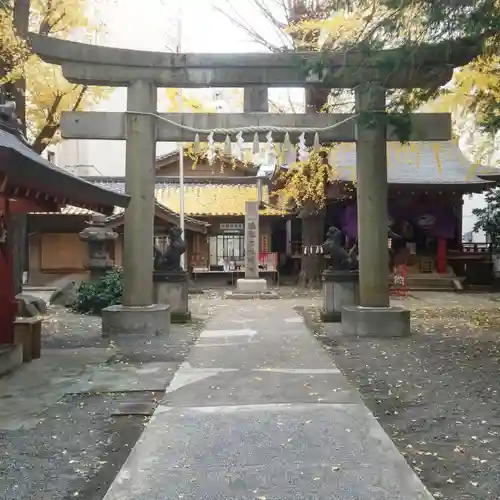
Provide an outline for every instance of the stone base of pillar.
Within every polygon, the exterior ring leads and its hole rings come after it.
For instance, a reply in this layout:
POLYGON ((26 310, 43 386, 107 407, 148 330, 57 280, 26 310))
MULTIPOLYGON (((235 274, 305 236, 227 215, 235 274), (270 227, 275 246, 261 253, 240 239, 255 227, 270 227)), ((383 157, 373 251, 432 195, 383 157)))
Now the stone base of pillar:
POLYGON ((410 311, 400 307, 376 307, 348 306, 343 308, 342 313, 342 333, 346 335, 351 335, 361 337, 400 337, 409 336, 411 332, 410 325, 410 311))
POLYGON ((321 318, 323 322, 340 322, 342 317, 342 308, 348 306, 354 306, 359 305, 359 271, 338 271, 328 270, 323 272, 322 278, 323 284, 323 308, 321 314, 321 318))
POLYGON ((189 310, 188 291, 189 285, 188 273, 184 271, 154 271, 153 275, 154 287, 154 301, 158 304, 166 304, 170 305, 171 323, 185 323, 191 321, 191 313, 189 310))
POLYGON ((117 305, 108 307, 102 310, 102 336, 109 336, 125 334, 136 334, 154 336, 169 334, 171 321, 170 314, 170 306, 165 304, 154 304, 147 306, 131 306, 117 305))
POLYGON ((241 279, 237 279, 236 288, 237 293, 248 293, 252 294, 261 293, 265 293, 267 290, 267 280, 259 278, 253 279, 243 278, 241 279))
POLYGON ((244 300, 247 299, 264 299, 262 300, 271 299, 277 299, 281 296, 275 291, 268 291, 259 293, 255 293, 232 291, 226 291, 225 294, 225 298, 230 299, 244 300))
POLYGON ((277 292, 267 290, 267 281, 264 279, 255 278, 257 279, 242 278, 237 280, 236 291, 229 291, 225 293, 226 298, 237 299, 276 299, 280 297, 277 292))

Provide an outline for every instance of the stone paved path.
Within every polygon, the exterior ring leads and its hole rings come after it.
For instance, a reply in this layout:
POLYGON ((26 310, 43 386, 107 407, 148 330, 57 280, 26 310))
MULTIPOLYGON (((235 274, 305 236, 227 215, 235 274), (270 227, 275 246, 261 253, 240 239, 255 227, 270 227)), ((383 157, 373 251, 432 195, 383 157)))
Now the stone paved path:
POLYGON ((271 301, 227 301, 220 305, 166 391, 164 398, 142 436, 106 495, 104 500, 225 500, 230 499, 285 500, 432 500, 431 496, 413 473, 393 444, 319 344, 308 331, 288 300, 271 301))

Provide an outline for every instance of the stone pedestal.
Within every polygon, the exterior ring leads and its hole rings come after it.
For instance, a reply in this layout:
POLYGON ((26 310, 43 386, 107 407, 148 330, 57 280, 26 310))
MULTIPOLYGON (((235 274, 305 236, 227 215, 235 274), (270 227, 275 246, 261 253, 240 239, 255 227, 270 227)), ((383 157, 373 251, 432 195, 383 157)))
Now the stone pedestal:
POLYGON ((236 288, 237 293, 248 293, 252 294, 265 293, 267 290, 267 283, 265 279, 258 278, 254 279, 243 278, 241 279, 237 279, 236 288))
POLYGON ((342 307, 349 306, 359 305, 359 271, 337 271, 327 270, 322 274, 323 286, 323 307, 321 317, 324 322, 340 322, 342 315, 342 307))
POLYGON ((225 293, 225 297, 233 299, 275 299, 279 298, 278 292, 271 290, 267 290, 267 283, 265 279, 251 279, 246 278, 242 279, 238 279, 236 289, 235 291, 229 291, 225 293))
POLYGON ((360 337, 401 337, 410 335, 410 311, 404 309, 400 307, 376 307, 348 306, 343 308, 342 313, 342 333, 348 335, 352 335, 360 337))
POLYGON ((126 334, 155 335, 166 335, 170 333, 170 306, 165 304, 154 304, 147 306, 131 306, 117 305, 108 307, 102 310, 102 336, 108 336, 126 334))
POLYGON ((189 311, 188 294, 188 273, 184 271, 153 271, 154 293, 154 301, 158 304, 167 304, 170 306, 171 322, 176 323, 184 323, 191 320, 191 312, 189 311))

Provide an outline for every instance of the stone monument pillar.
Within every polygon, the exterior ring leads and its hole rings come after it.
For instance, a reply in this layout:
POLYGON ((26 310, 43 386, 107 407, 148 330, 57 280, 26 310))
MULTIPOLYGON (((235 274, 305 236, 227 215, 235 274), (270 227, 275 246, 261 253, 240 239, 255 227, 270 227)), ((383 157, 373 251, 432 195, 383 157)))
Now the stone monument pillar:
POLYGON ((80 239, 88 244, 88 258, 86 266, 90 273, 90 280, 94 281, 99 279, 114 267, 114 261, 109 254, 108 244, 115 241, 118 236, 118 234, 112 230, 105 227, 105 217, 97 214, 92 216, 89 226, 79 233, 80 239))
POLYGON ((259 279, 259 201, 247 201, 245 204, 245 279, 237 279, 237 293, 244 294, 257 294, 266 292, 267 288, 267 283, 265 279, 259 279))
POLYGON ((258 202, 247 201, 245 204, 245 279, 259 279, 259 261, 258 257, 259 253, 259 221, 258 202))

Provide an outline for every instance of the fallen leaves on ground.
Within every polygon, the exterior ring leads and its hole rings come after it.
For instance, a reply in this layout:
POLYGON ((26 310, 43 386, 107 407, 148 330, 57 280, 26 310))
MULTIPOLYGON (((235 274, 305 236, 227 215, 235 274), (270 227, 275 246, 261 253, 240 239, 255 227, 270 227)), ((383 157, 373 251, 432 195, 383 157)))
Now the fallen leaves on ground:
POLYGON ((431 332, 438 329, 442 332, 448 333, 458 330, 463 333, 467 329, 471 334, 482 332, 500 332, 500 307, 485 306, 480 308, 464 307, 456 307, 448 308, 414 308, 411 312, 411 316, 414 327, 419 331, 431 332))

